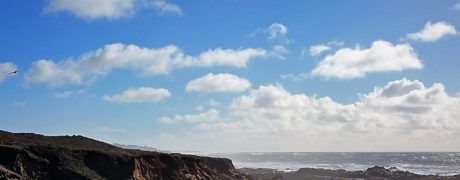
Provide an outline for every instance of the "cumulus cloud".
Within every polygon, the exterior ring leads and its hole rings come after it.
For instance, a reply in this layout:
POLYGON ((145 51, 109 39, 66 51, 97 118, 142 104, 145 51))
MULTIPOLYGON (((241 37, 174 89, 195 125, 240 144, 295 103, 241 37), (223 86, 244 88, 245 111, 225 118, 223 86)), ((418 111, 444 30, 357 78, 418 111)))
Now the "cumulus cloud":
POLYGON ((114 69, 131 69, 140 70, 142 75, 151 75, 166 74, 173 70, 178 68, 199 67, 226 66, 241 68, 246 67, 250 60, 268 55, 267 50, 250 48, 242 49, 221 49, 223 48, 210 49, 201 53, 197 56, 186 55, 182 50, 175 46, 171 45, 159 48, 147 48, 134 45, 127 45, 120 43, 106 45, 102 48, 86 53, 75 59, 70 58, 65 60, 59 61, 48 60, 44 59, 34 62, 30 70, 26 73, 25 80, 27 84, 36 83, 46 84, 50 87, 57 87, 70 84, 79 85, 83 84, 100 76, 108 74, 114 69))
POLYGON ((220 115, 219 111, 218 111, 214 109, 210 109, 209 111, 197 114, 177 115, 176 115, 172 117, 162 117, 158 119, 158 122, 166 124, 183 123, 181 122, 193 124, 194 123, 213 122, 219 120, 220 115))
POLYGON ((460 133, 460 122, 457 118, 460 114, 460 98, 451 96, 446 93, 443 85, 438 83, 428 86, 417 80, 402 79, 390 82, 382 87, 377 87, 372 91, 363 95, 355 102, 348 104, 339 103, 328 97, 314 97, 299 93, 300 94, 291 93, 279 85, 270 85, 262 86, 252 90, 246 95, 235 98, 229 106, 228 115, 220 118, 229 120, 223 121, 201 122, 196 125, 200 133, 186 139, 192 148, 196 142, 198 147, 203 146, 200 142, 223 144, 220 148, 210 147, 211 150, 220 151, 281 151, 285 150, 312 151, 399 151, 403 150, 410 151, 423 149, 428 150, 452 150, 460 148, 459 143, 454 143, 460 133), (237 147, 230 146, 237 142, 241 145, 237 147))
POLYGON ((407 39, 411 40, 427 42, 433 42, 438 40, 442 38, 443 37, 451 35, 455 35, 458 33, 457 32, 454 26, 444 21, 436 22, 432 24, 429 20, 425 25, 424 29, 420 31, 415 33, 411 33, 406 36, 407 39))
POLYGON ((263 57, 268 55, 267 51, 263 49, 255 49, 251 48, 241 49, 233 50, 235 49, 227 49, 217 48, 206 51, 202 53, 197 57, 192 57, 188 56, 181 60, 184 60, 178 63, 178 67, 199 67, 222 66, 229 66, 233 67, 242 68, 246 67, 249 61, 255 58, 259 57, 263 57))
POLYGON ((182 14, 182 10, 179 6, 175 4, 169 3, 165 0, 97 0, 99 1, 91 0, 49 0, 49 1, 44 10, 46 12, 64 12, 69 13, 78 17, 86 19, 99 19, 103 18, 112 19, 118 19, 124 17, 128 17, 134 15, 138 9, 145 8, 153 8, 158 10, 162 12, 166 12, 178 14, 182 14))
POLYGON ((139 103, 155 103, 160 101, 171 96, 171 94, 167 89, 159 88, 159 89, 147 87, 142 87, 138 88, 132 88, 125 91, 120 94, 110 96, 108 95, 103 96, 103 99, 109 102, 120 103, 124 104, 139 103))
POLYGON ((251 87, 251 83, 247 80, 239 77, 235 75, 226 73, 218 74, 209 73, 209 74, 189 82, 184 90, 191 92, 240 92, 245 91, 251 87))
POLYGON ((8 62, 6 63, 0 63, 0 83, 1 83, 10 75, 8 74, 14 71, 18 69, 17 68, 15 64, 8 62))
POLYGON ((368 73, 379 72, 383 72, 400 71, 408 69, 420 69, 424 67, 417 55, 409 44, 398 44, 394 45, 388 41, 378 40, 372 43, 371 47, 367 49, 363 49, 359 47, 353 48, 343 48, 336 51, 335 53, 328 55, 320 61, 316 68, 312 70, 311 74, 315 76, 321 76, 327 78, 332 78, 347 79, 363 77, 368 73))

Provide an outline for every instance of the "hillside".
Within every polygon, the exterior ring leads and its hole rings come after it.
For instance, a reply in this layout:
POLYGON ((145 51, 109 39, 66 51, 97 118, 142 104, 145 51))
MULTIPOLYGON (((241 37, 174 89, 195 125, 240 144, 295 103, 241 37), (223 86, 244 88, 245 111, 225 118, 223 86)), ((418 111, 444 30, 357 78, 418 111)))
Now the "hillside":
POLYGON ((237 172, 230 159, 220 158, 201 157, 191 155, 173 154, 122 149, 109 144, 91 139, 81 136, 45 136, 36 134, 24 133, 12 133, 4 131, 0 131, 0 179, 141 179, 247 179, 247 177, 237 172))

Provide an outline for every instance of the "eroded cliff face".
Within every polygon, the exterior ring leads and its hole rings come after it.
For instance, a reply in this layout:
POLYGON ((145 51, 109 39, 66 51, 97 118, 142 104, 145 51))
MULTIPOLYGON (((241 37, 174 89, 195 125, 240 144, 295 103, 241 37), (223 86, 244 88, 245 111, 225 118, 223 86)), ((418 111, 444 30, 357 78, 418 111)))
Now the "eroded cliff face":
POLYGON ((202 157, 190 155, 172 154, 121 149, 102 142, 79 136, 72 136, 50 137, 33 134, 18 134, 0 131, 0 179, 137 179, 141 180, 156 179, 194 179, 198 180, 211 179, 248 179, 248 177, 237 172, 230 159, 218 158, 202 157))

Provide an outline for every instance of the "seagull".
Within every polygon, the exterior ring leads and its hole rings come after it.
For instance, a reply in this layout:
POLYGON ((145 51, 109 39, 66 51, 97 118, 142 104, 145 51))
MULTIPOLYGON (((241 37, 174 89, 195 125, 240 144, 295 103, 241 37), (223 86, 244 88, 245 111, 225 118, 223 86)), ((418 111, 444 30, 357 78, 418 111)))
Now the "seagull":
POLYGON ((16 74, 20 71, 22 70, 15 70, 11 72, 6 76, 9 76, 15 74, 16 74))

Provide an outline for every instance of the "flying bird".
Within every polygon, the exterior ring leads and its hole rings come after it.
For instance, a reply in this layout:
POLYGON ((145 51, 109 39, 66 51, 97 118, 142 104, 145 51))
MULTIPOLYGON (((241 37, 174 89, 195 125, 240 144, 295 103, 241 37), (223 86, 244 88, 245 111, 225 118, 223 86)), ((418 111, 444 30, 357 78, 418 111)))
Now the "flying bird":
POLYGON ((8 73, 7 77, 8 76, 15 74, 16 74, 22 70, 15 70, 9 73, 8 73))

